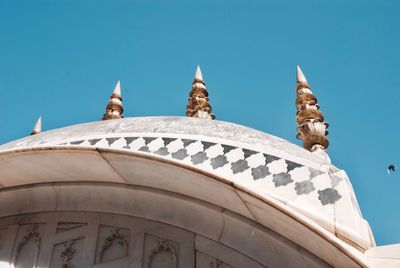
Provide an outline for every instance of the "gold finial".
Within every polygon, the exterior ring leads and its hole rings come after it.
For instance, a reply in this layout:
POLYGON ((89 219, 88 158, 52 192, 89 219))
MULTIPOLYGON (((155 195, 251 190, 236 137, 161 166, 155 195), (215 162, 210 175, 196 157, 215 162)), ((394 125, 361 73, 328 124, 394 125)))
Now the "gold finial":
POLYGON ((122 99, 121 92, 120 81, 118 81, 110 98, 109 102, 106 107, 105 113, 102 118, 102 120, 118 119, 123 117, 123 112, 122 99))
POLYGON ((298 133, 296 137, 303 140, 303 147, 312 152, 318 149, 326 150, 329 146, 329 142, 327 137, 328 133, 327 129, 329 125, 328 123, 324 122, 324 117, 323 113, 319 111, 319 104, 317 103, 317 99, 313 94, 303 73, 299 66, 297 66, 297 81, 296 92, 297 96, 296 100, 297 116, 297 127, 298 133))
POLYGON ((39 120, 37 120, 31 133, 31 135, 34 135, 40 133, 42 130, 42 120, 40 115, 38 119, 39 120))
POLYGON ((199 66, 197 66, 194 79, 192 83, 192 89, 189 95, 188 103, 186 107, 186 115, 192 117, 204 118, 209 119, 214 119, 215 115, 211 113, 212 109, 209 102, 208 93, 206 89, 205 83, 199 66))

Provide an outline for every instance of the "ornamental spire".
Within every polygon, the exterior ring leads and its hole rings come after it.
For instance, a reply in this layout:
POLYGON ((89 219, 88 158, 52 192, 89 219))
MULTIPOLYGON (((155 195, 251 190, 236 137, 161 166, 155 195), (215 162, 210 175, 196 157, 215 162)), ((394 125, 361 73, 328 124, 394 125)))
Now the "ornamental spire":
POLYGON ((188 103, 186 107, 186 115, 191 117, 195 117, 209 119, 214 119, 215 115, 211 113, 212 109, 209 100, 208 95, 201 71, 200 66, 197 66, 194 79, 192 83, 192 89, 189 95, 188 103))
POLYGON ((41 115, 36 122, 33 129, 31 133, 31 135, 34 135, 40 133, 42 130, 42 122, 41 115))
POLYGON ((297 131, 299 132, 296 137, 303 140, 303 147, 312 152, 319 151, 323 151, 327 149, 329 145, 329 142, 327 137, 328 133, 327 129, 329 125, 328 123, 324 122, 324 117, 323 113, 319 111, 320 106, 317 102, 317 98, 313 94, 303 73, 299 66, 297 66, 297 85, 296 90, 297 96, 296 100, 297 116, 297 131))
POLYGON ((121 92, 120 81, 118 81, 110 98, 109 102, 106 107, 105 113, 103 116, 102 120, 117 119, 122 118, 123 116, 123 112, 122 99, 121 92))

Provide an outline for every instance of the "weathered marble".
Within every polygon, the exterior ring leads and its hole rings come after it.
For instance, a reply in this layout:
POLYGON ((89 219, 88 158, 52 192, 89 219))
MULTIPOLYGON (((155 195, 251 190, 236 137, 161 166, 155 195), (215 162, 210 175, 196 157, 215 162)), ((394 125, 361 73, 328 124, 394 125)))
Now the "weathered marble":
MULTIPOLYGON (((144 117, 93 122, 41 133, 0 146, 0 234, 9 227, 19 229, 10 217, 23 214, 66 212, 99 212, 93 219, 99 228, 90 229, 91 235, 68 236, 74 229, 84 230, 90 222, 83 220, 48 221, 60 238, 53 242, 55 252, 49 260, 46 256, 52 252, 50 247, 38 255, 25 257, 31 266, 31 260, 56 266, 80 265, 73 256, 79 255, 84 267, 97 263, 98 267, 108 267, 102 261, 112 261, 114 267, 127 267, 123 257, 136 247, 129 262, 135 267, 151 267, 168 263, 172 267, 192 267, 184 263, 194 263, 193 251, 198 255, 198 268, 210 264, 214 267, 241 267, 245 263, 250 267, 363 267, 368 262, 362 252, 375 244, 368 224, 362 217, 350 182, 346 174, 323 159, 285 140, 246 127, 220 121, 181 117, 144 117), (162 229, 171 226, 182 229, 182 239, 188 243, 181 247, 178 238, 162 232, 136 237, 123 222, 124 215, 161 223, 148 225, 162 229), (222 255, 217 256, 205 248, 193 248, 194 241, 205 242, 197 236, 211 241, 222 255), (94 242, 98 230, 104 243, 100 246, 94 242), (128 239, 135 240, 141 246, 129 244, 128 239), (92 252, 81 255, 82 247, 92 252), (250 259, 241 263, 241 255, 250 259), (231 249, 241 253, 236 256, 231 249)), ((9 247, 0 256, 16 256, 9 247)), ((26 221, 30 223, 48 223, 45 219, 41 221, 26 221)), ((15 241, 15 237, 8 236, 5 241, 15 241)))
POLYGON ((0 146, 0 150, 29 147, 38 145, 42 142, 47 142, 58 141, 61 137, 64 139, 71 139, 85 136, 89 134, 92 136, 116 133, 170 133, 188 135, 204 136, 236 141, 257 146, 265 145, 288 154, 314 162, 323 164, 324 162, 321 158, 283 139, 246 127, 232 123, 215 120, 203 120, 198 118, 178 117, 139 117, 135 118, 125 118, 116 120, 100 121, 76 125, 72 126, 44 132, 37 135, 31 136, 5 144, 0 146))

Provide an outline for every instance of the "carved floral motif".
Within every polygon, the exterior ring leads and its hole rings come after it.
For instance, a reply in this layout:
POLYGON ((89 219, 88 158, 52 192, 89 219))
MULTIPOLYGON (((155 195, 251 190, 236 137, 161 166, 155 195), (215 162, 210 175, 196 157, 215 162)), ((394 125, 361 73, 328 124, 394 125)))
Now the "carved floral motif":
POLYGON ((36 257, 34 262, 36 267, 37 257, 37 255, 39 251, 41 243, 41 239, 40 234, 37 229, 38 229, 38 224, 35 223, 30 226, 21 240, 18 244, 16 248, 16 252, 13 259, 13 264, 16 266, 19 256, 23 248, 31 239, 34 241, 37 251, 36 257))
POLYGON ((114 241, 117 241, 118 244, 123 247, 124 256, 128 255, 127 254, 127 242, 124 236, 118 232, 119 230, 119 228, 115 227, 111 229, 111 234, 105 238, 100 253, 100 262, 102 261, 105 253, 113 244, 114 241))
POLYGON ((60 257, 61 257, 62 268, 73 268, 74 266, 75 265, 71 264, 71 260, 72 260, 76 252, 76 249, 73 248, 74 243, 75 245, 75 240, 71 240, 64 243, 65 248, 63 252, 62 250, 60 257))
POLYGON ((176 252, 174 248, 168 241, 164 240, 163 241, 159 240, 157 246, 152 250, 147 259, 145 268, 151 268, 151 264, 154 257, 156 255, 161 252, 166 252, 170 254, 172 258, 174 267, 177 268, 177 259, 176 252))

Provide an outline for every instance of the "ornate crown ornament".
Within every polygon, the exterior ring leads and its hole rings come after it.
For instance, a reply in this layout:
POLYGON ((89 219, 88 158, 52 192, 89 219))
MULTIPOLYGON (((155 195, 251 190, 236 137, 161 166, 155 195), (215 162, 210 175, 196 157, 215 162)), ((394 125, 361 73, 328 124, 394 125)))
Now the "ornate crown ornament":
POLYGON ((119 80, 116 85, 108 103, 104 114, 102 118, 102 120, 106 120, 123 118, 123 111, 122 100, 120 82, 119 80))
POLYGON ((211 113, 212 108, 209 102, 208 93, 206 89, 205 83, 202 76, 201 70, 199 66, 197 66, 194 79, 192 83, 192 89, 189 95, 188 103, 186 107, 186 115, 190 117, 195 117, 209 119, 215 119, 215 115, 211 113))
POLYGON ((326 150, 329 145, 329 141, 327 137, 329 124, 325 122, 323 113, 319 110, 320 106, 317 102, 317 98, 314 96, 302 71, 298 65, 297 67, 297 81, 296 92, 297 96, 296 100, 297 118, 296 117, 297 125, 297 129, 298 133, 296 137, 303 140, 303 147, 308 150, 313 152, 319 149, 326 150))

